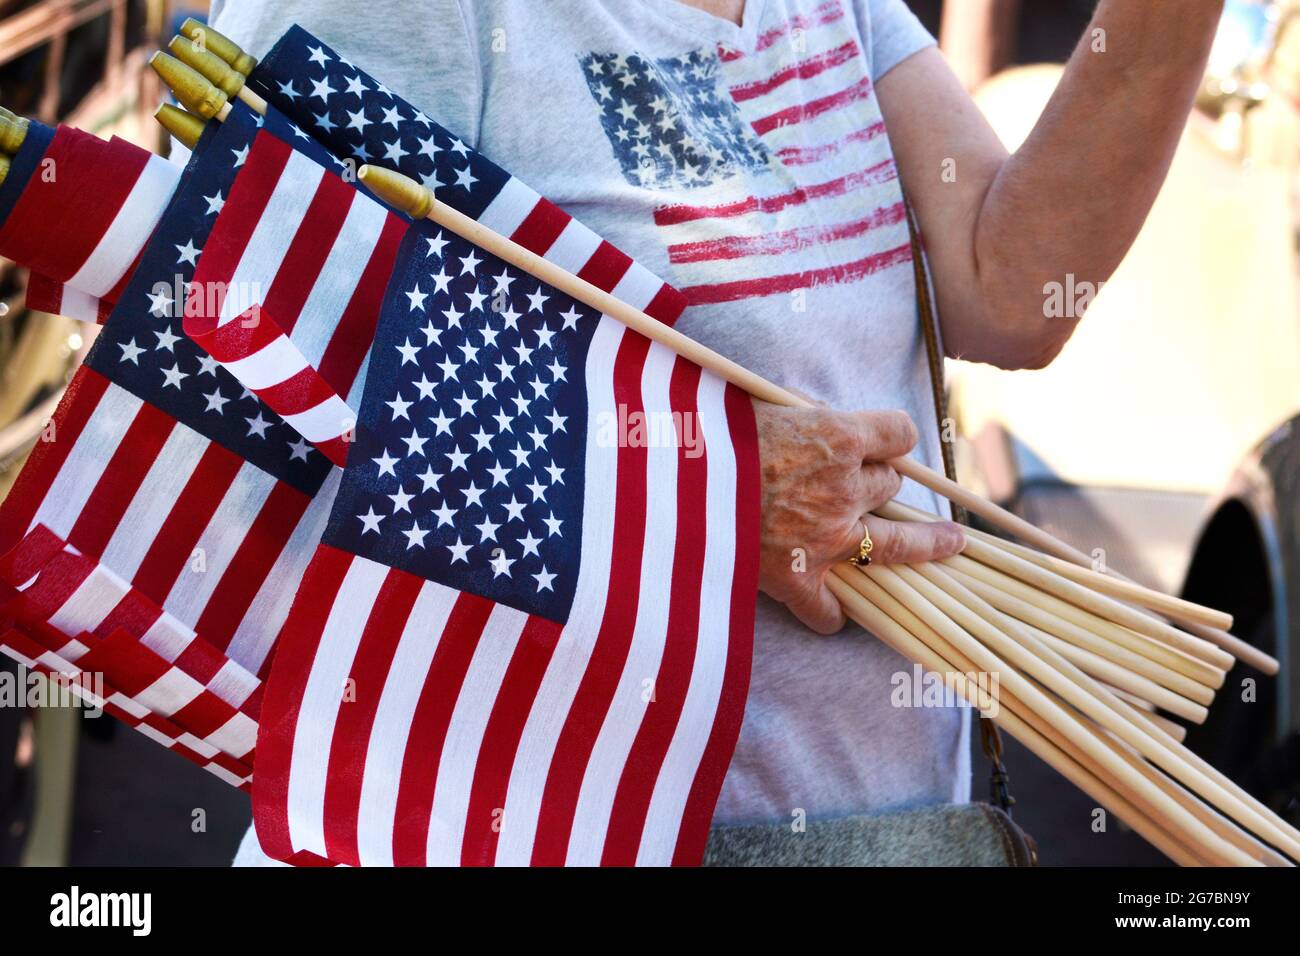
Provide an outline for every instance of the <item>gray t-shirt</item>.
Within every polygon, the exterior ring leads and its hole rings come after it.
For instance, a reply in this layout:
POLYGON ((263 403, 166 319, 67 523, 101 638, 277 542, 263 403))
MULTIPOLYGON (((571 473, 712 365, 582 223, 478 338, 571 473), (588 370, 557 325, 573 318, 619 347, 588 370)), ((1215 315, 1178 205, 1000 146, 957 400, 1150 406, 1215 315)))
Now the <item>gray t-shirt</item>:
MULTIPOLYGON (((924 343, 918 322, 908 236, 896 168, 875 95, 874 80, 933 40, 900 0, 749 0, 740 27, 673 0, 368 0, 362 7, 311 0, 216 0, 213 25, 256 54, 263 54, 286 27, 297 22, 687 294, 692 303, 678 323, 681 330, 771 379, 844 409, 903 408, 921 425, 920 461, 941 467, 924 343)), ((812 819, 969 799, 968 711, 893 707, 893 680, 911 670, 907 663, 856 627, 828 639, 808 632, 782 607, 760 595, 752 680, 739 744, 714 819, 721 823, 788 820, 802 812, 812 819)), ((909 483, 903 498, 934 512, 941 507, 934 495, 909 483)))

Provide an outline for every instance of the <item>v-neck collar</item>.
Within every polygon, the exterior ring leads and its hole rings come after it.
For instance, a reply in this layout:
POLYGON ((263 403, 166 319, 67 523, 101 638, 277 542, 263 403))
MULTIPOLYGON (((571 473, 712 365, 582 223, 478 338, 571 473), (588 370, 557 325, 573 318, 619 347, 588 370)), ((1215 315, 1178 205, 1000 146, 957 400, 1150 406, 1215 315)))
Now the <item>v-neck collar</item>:
POLYGON ((635 0, 676 21, 703 38, 713 40, 730 48, 750 52, 755 44, 760 20, 767 0, 745 0, 741 23, 739 24, 679 0, 635 0))

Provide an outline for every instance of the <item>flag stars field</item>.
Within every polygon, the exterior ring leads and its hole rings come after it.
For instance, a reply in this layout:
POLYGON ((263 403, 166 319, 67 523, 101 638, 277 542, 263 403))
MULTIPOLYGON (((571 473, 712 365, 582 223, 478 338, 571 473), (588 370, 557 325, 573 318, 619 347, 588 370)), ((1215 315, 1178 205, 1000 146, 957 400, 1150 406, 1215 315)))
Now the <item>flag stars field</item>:
POLYGON ((351 502, 350 532, 366 552, 436 577, 458 565, 468 574, 486 568, 500 585, 535 595, 555 592, 577 542, 566 539, 564 520, 554 509, 575 507, 573 500, 555 497, 569 467, 563 456, 572 448, 561 392, 569 386, 570 348, 591 331, 576 306, 535 283, 522 282, 514 269, 481 254, 458 239, 438 231, 417 241, 422 258, 401 286, 402 310, 411 323, 390 342, 388 359, 371 373, 391 376, 393 388, 377 404, 369 476, 351 502), (550 447, 559 435, 564 447, 550 447))

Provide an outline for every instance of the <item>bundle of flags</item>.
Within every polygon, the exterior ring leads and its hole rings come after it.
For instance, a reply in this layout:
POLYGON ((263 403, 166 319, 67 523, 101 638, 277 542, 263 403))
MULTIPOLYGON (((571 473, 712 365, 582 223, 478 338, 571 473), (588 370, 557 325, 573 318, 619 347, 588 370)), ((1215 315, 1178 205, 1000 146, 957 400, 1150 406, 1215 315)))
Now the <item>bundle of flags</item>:
POLYGON ((183 171, 123 143, 33 124, 0 189, 0 253, 31 267, 30 304, 102 323, 100 335, 0 512, 0 649, 28 666, 63 675, 95 674, 107 710, 251 795, 259 841, 271 857, 301 864, 658 864, 698 862, 745 705, 757 569, 758 471, 750 400, 736 388, 459 237, 385 207, 351 182, 354 160, 380 162, 429 184, 442 201, 669 324, 682 312, 681 295, 307 32, 293 27, 247 80, 269 103, 264 115, 235 100, 223 122, 209 122, 183 171), (610 426, 633 413, 697 431, 702 444, 624 442, 610 426))

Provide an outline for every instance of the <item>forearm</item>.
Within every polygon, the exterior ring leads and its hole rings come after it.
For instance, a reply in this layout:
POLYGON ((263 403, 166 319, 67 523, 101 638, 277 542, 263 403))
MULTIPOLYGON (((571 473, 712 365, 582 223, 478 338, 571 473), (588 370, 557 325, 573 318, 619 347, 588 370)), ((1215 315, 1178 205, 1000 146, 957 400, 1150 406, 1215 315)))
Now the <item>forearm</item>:
POLYGON ((1000 165, 985 194, 975 221, 974 254, 985 323, 1003 324, 1008 364, 1041 365, 1054 356, 1072 332, 1077 316, 1045 316, 1045 285, 1067 281, 1099 283, 1108 279, 1135 239, 1166 176, 1202 75, 1223 5, 1222 0, 1103 0, 1043 115, 1022 147, 1000 165))

